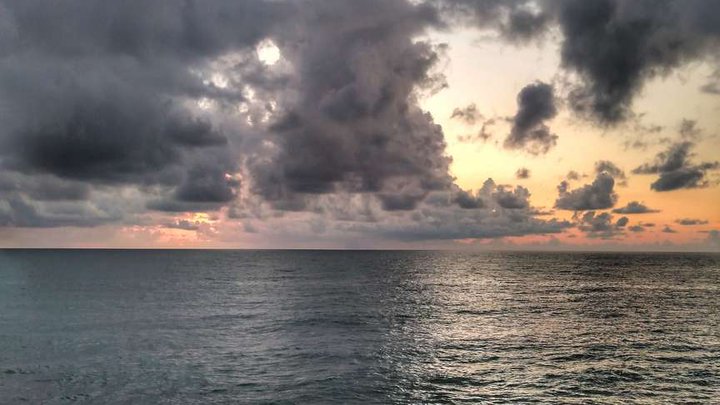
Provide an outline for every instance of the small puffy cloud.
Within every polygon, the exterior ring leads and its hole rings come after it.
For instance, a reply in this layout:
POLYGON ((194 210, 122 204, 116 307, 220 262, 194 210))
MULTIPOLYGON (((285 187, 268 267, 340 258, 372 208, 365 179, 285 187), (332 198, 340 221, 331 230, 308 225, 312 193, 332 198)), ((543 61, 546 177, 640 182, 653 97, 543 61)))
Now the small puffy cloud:
POLYGON ((576 181, 581 179, 582 178, 587 177, 586 175, 578 173, 577 171, 571 170, 567 173, 566 178, 566 180, 569 181, 576 181))
POLYGON ((661 232, 666 233, 677 233, 677 231, 672 228, 668 225, 665 225, 661 232))
POLYGON ((661 211, 653 209, 648 207, 644 204, 640 202, 636 201, 630 201, 626 206, 618 208, 613 210, 614 213, 625 214, 635 214, 656 213, 661 211))
POLYGON ((687 226, 704 225, 709 223, 709 221, 700 219, 684 218, 680 219, 678 219, 674 222, 680 225, 687 226))
POLYGON ((625 172, 612 162, 607 160, 602 160, 595 163, 595 173, 598 174, 603 173, 607 173, 611 175, 616 181, 618 186, 627 186, 627 178, 625 172))
POLYGON ((592 183, 570 191, 567 190, 567 185, 564 181, 559 188, 559 196, 555 203, 555 207, 561 209, 575 211, 605 209, 613 207, 617 200, 617 195, 614 191, 614 180, 612 176, 606 173, 599 173, 592 183))
POLYGON ((522 167, 524 168, 520 168, 516 171, 515 175, 517 179, 526 179, 530 178, 530 174, 531 174, 529 169, 522 167))
POLYGON ((613 224, 613 216, 606 212, 598 214, 594 211, 589 211, 581 215, 575 217, 578 222, 577 226, 581 231, 585 232, 586 236, 590 238, 611 239, 624 234, 623 230, 629 221, 627 217, 622 217, 613 224))

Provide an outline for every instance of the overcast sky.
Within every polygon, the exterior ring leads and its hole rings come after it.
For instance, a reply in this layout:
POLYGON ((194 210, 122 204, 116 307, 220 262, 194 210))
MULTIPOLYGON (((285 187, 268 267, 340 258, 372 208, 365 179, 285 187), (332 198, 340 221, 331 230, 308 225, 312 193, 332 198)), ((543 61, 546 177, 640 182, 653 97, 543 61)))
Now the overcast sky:
POLYGON ((0 0, 0 247, 430 248, 505 249, 720 250, 720 2, 711 0, 537 0, 349 0, 7 1, 0 0))

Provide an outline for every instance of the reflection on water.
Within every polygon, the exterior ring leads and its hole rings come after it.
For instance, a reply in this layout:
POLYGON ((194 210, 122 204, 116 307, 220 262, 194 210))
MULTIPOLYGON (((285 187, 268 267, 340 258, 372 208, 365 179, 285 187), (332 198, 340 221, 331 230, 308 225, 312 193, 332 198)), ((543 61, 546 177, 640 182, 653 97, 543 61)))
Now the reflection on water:
POLYGON ((0 253, 0 397, 13 402, 161 403, 324 402, 398 403, 515 402, 648 402, 709 401, 717 399, 720 375, 720 255, 563 254, 422 252, 44 251, 6 251, 0 253))

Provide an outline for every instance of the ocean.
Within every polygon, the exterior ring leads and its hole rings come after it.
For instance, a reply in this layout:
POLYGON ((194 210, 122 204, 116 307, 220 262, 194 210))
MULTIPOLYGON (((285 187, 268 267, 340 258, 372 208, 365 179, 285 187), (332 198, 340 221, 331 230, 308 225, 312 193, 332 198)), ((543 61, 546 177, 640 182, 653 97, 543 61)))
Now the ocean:
POLYGON ((176 404, 253 403, 321 404, 330 403, 720 403, 720 254, 484 253, 408 251, 165 251, 143 250, 1 250, 0 255, 0 403, 176 404))

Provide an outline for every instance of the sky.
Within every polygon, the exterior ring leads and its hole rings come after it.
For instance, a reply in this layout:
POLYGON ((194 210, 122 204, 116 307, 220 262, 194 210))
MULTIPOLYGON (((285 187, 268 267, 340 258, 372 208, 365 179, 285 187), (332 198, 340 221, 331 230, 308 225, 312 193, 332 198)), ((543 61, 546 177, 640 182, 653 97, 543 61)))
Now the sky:
POLYGON ((709 0, 346 0, 66 1, 0 1, 0 247, 221 248, 720 251, 720 2, 709 0))

